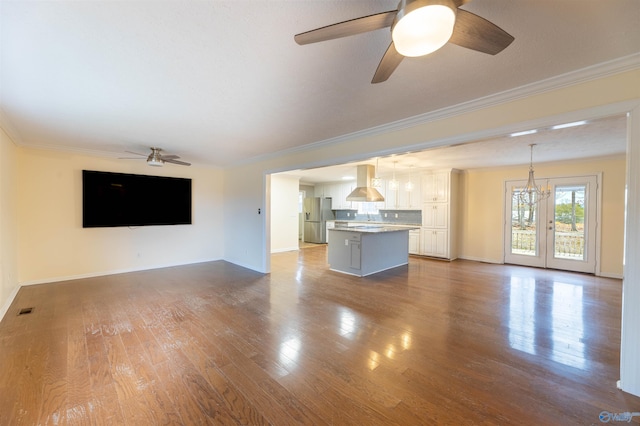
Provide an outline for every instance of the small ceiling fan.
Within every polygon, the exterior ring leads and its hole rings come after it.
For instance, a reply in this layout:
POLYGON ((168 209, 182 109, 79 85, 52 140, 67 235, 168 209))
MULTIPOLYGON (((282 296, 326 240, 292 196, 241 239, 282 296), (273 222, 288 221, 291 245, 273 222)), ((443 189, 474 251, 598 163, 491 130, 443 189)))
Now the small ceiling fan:
MULTIPOLYGON (((162 149, 153 147, 151 147, 151 152, 149 155, 130 151, 125 151, 125 152, 143 157, 146 157, 147 164, 151 166, 161 167, 165 163, 169 163, 186 166, 190 166, 192 164, 187 162, 177 160, 181 157, 174 155, 168 155, 162 154, 162 149)), ((122 157, 119 159, 141 159, 143 158, 131 157, 122 157)))
POLYGON ((434 52, 448 42, 477 51, 493 55, 497 54, 510 45, 514 37, 484 18, 459 8, 472 0, 401 0, 396 10, 389 11, 353 19, 326 26, 295 35, 294 40, 301 45, 344 37, 371 31, 391 26, 392 41, 379 64, 372 80, 373 84, 386 81, 405 57, 418 57, 434 52))

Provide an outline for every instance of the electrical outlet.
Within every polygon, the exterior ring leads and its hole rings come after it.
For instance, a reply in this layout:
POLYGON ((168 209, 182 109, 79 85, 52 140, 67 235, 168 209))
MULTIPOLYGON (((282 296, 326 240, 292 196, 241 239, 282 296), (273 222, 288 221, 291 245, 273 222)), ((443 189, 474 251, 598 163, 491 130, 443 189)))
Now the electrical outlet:
POLYGON ((388 213, 384 213, 384 214, 385 219, 388 215, 388 213))
POLYGON ((398 218, 398 214, 396 212, 395 214, 395 218, 398 218))
POLYGON ((349 244, 349 240, 347 239, 345 239, 345 246, 348 246, 349 244))
POLYGON ((350 213, 348 211, 347 213, 347 217, 350 217, 350 213))

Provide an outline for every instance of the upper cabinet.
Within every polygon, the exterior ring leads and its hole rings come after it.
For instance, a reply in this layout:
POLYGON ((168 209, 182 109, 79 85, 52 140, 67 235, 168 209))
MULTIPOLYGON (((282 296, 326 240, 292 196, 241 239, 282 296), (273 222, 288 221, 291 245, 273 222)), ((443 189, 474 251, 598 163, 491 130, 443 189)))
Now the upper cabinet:
MULTIPOLYGON (((424 192, 425 178, 417 171, 413 173, 396 175, 397 184, 397 188, 393 188, 390 184, 393 176, 386 176, 382 178, 382 188, 376 188, 385 199, 385 201, 375 203, 378 209, 387 210, 397 209, 398 210, 418 210, 422 209, 425 198, 424 192)), ((319 197, 328 197, 332 198, 332 210, 349 210, 357 208, 357 203, 346 201, 346 197, 356 188, 356 181, 340 182, 315 184, 314 196, 319 197)), ((448 185, 448 180, 439 185, 445 186, 448 185)))
POLYGON ((422 197, 421 192, 422 182, 419 173, 412 173, 414 174, 396 175, 397 187, 391 186, 392 177, 390 176, 383 179, 385 191, 383 195, 385 196, 384 206, 378 207, 381 209, 417 210, 422 209, 422 197))
POLYGON ((356 186, 356 182, 349 182, 347 183, 340 183, 336 184, 336 189, 338 200, 335 205, 334 209, 351 209, 355 208, 353 202, 346 200, 347 196, 354 190, 356 186))
POLYGON ((398 177, 399 182, 399 186, 397 194, 398 202, 396 208, 405 210, 420 209, 422 208, 422 204, 421 187, 422 187, 420 175, 416 174, 411 174, 398 177))
POLYGON ((451 171, 438 171, 436 172, 424 173, 422 176, 422 202, 448 202, 450 195, 450 179, 451 171))
POLYGON ((345 183, 339 182, 341 183, 330 183, 316 184, 314 190, 314 197, 327 197, 332 199, 332 210, 341 210, 352 209, 354 208, 352 202, 346 201, 346 198, 355 187, 355 182, 349 182, 345 183))

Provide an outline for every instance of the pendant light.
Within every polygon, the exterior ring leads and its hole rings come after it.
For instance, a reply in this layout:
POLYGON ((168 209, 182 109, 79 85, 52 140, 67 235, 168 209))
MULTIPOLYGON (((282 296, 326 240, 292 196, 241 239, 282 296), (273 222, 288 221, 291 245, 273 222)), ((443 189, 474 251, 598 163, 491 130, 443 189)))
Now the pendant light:
POLYGON ((399 185, 397 180, 396 179, 395 174, 395 170, 397 161, 394 161, 393 164, 393 177, 391 181, 389 181, 389 189, 393 191, 395 191, 397 190, 399 185))
POLYGON ((412 180, 412 175, 411 171, 413 167, 413 166, 414 165, 410 166, 409 180, 405 183, 405 191, 408 192, 412 192, 414 188, 414 184, 412 180))

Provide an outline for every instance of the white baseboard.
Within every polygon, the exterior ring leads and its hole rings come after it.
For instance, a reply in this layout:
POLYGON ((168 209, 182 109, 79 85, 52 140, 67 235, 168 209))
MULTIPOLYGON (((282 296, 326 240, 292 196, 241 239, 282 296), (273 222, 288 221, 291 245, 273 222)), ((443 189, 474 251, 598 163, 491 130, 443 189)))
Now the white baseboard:
POLYGON ((0 321, 3 321, 2 320, 8 311, 16 296, 21 286, 20 285, 16 285, 10 294, 8 298, 0 309, 0 321))
POLYGON ((600 272, 595 275, 597 276, 607 278, 620 279, 620 280, 624 279, 624 278, 623 274, 611 273, 604 272, 600 272))
MULTIPOLYGON (((504 264, 504 261, 497 261, 492 259, 488 259, 466 256, 460 256, 457 258, 461 259, 480 262, 496 264, 504 264)), ((612 273, 600 272, 595 274, 596 276, 600 277, 618 279, 623 279, 623 274, 612 273)))
POLYGON ((294 247, 284 248, 272 250, 271 253, 271 254, 284 252, 293 251, 298 251, 299 249, 298 245, 294 247))
POLYGON ((487 263, 496 264, 504 264, 504 262, 502 261, 498 261, 494 259, 489 259, 476 257, 470 256, 458 256, 458 259, 487 263))
POLYGON ((210 259, 198 260, 182 263, 158 265, 154 265, 138 268, 129 268, 118 270, 103 271, 91 273, 59 277, 53 277, 42 279, 26 281, 19 284, 22 286, 26 286, 50 283, 96 277, 102 276, 113 275, 132 272, 136 272, 155 269, 159 269, 171 267, 188 265, 213 261, 222 260, 221 257, 217 259, 210 259))

